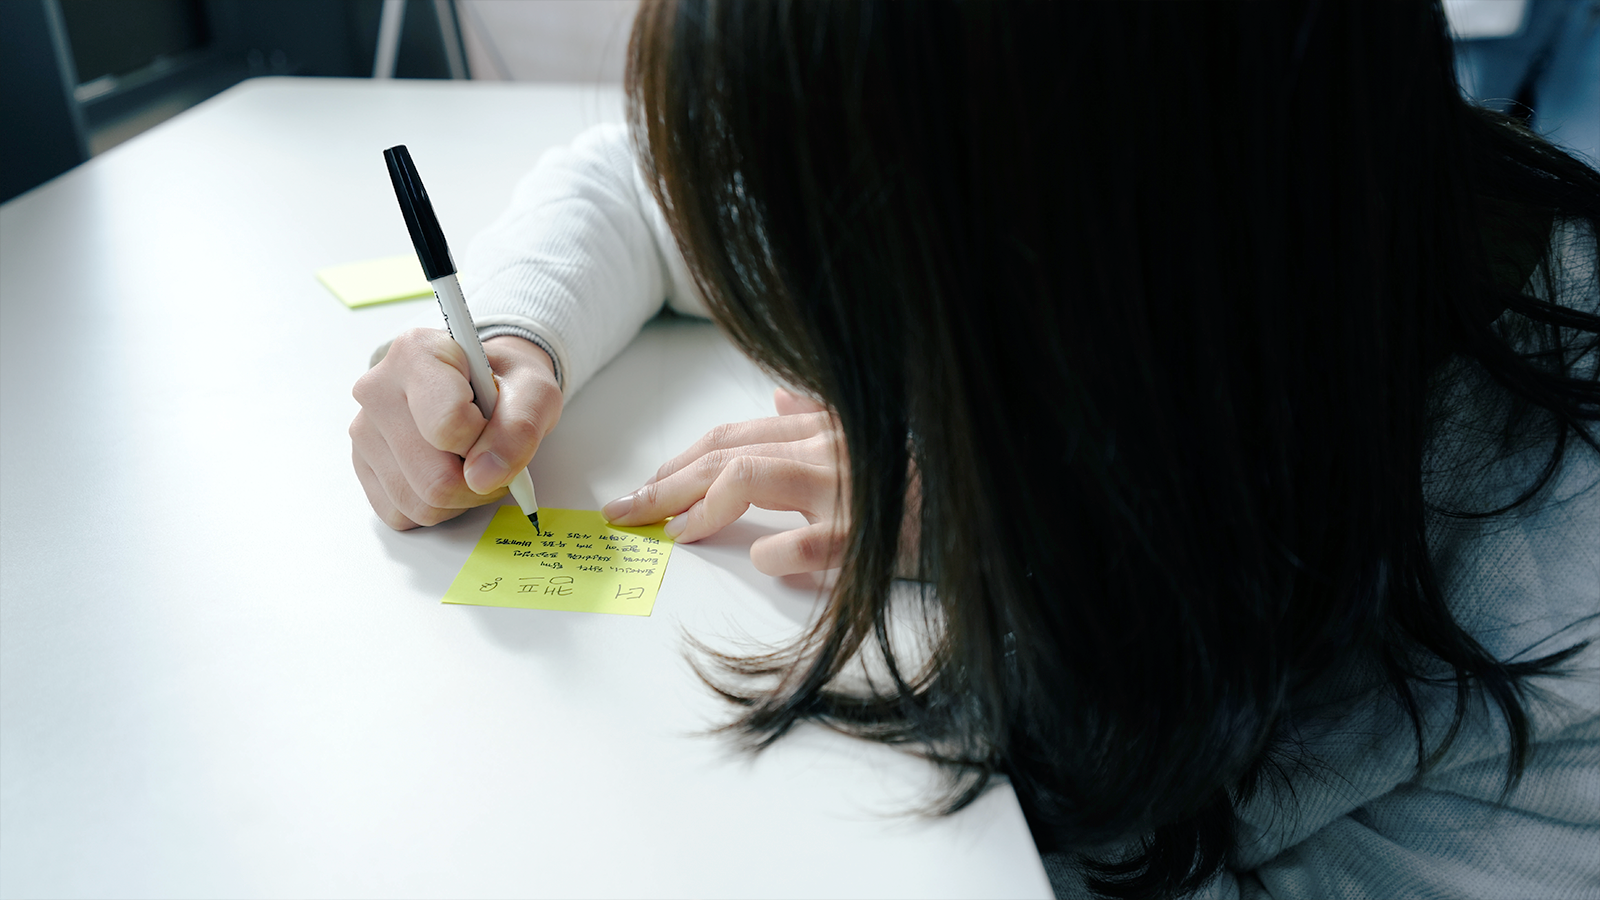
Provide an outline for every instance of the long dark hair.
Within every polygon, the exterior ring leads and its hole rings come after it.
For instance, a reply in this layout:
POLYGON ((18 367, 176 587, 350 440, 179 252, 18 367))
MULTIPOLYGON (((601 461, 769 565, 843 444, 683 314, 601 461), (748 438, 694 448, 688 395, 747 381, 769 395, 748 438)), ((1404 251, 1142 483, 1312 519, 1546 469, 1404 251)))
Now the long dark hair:
POLYGON ((1521 682, 1580 649, 1529 660, 1497 660, 1454 620, 1428 552, 1428 527, 1442 518, 1508 514, 1541 492, 1568 453, 1596 451, 1598 316, 1560 303, 1551 227, 1576 221, 1591 263, 1600 213, 1600 175, 1510 121, 1461 101, 1438 3, 1145 4, 665 1, 645 4, 633 30, 628 85, 637 151, 716 320, 753 359, 830 406, 848 439, 851 527, 843 570, 815 627, 793 647, 717 660, 709 680, 744 708, 733 729, 763 747, 804 719, 919 750, 951 774, 940 810, 959 810, 1000 773, 1012 778, 1045 840, 1068 850, 1142 837, 1133 857, 1090 863, 1096 890, 1122 896, 1188 893, 1215 875, 1232 843, 1234 806, 1295 754, 1284 734, 1297 702, 1337 665, 1365 659, 1413 718, 1420 768, 1429 761, 1413 686, 1440 670, 1457 691, 1456 726, 1475 691, 1493 699, 1511 727, 1508 791, 1528 755, 1521 682), (1498 509, 1429 504, 1430 449, 1463 411, 1441 400, 1474 378, 1494 398, 1461 430, 1494 459, 1538 440, 1551 449, 1540 473, 1498 509), (910 487, 921 486, 917 571, 933 637, 921 658, 894 636, 890 596, 910 487), (845 685, 853 658, 873 656, 879 675, 845 685))

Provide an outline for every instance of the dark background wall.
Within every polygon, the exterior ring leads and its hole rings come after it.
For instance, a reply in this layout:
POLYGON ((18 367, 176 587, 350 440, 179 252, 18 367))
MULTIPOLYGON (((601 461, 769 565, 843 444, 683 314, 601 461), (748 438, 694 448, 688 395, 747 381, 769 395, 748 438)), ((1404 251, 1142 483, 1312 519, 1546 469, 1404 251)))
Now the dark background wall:
MULTIPOLYGON (((370 76, 383 0, 0 0, 0 201, 4 201, 248 77, 260 75, 370 76)), ((1600 0, 1533 0, 1445 7, 1458 33, 1458 68, 1464 90, 1475 99, 1516 113, 1552 139, 1600 164, 1600 0), (1467 12, 1475 9, 1501 21, 1488 31, 1474 26, 1467 12)), ((450 27, 441 32, 436 0, 408 0, 395 74, 403 78, 443 78, 449 71, 443 33, 455 32, 473 78, 620 83, 628 29, 637 0, 445 0, 450 27)))
MULTIPOLYGON (((0 0, 0 122, 6 123, 0 140, 0 203, 26 191, 113 145, 247 78, 260 75, 371 76, 383 0, 0 0)), ((438 13, 432 0, 409 0, 403 24, 394 76, 409 78, 449 78, 450 72, 438 13)))
POLYGON ((48 9, 42 2, 0 2, 0 121, 6 125, 0 132, 0 202, 76 165, 88 156, 81 120, 66 78, 58 66, 58 56, 48 9))

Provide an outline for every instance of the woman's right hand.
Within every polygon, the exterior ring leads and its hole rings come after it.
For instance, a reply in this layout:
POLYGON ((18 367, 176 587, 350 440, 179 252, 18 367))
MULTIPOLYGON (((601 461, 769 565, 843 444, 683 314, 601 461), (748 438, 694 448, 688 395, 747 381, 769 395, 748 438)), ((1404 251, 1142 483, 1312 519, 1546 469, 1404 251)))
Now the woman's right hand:
POLYGON ((514 474, 529 464, 538 446, 560 418, 563 400, 550 357, 534 343, 514 336, 494 337, 483 344, 500 391, 492 418, 486 421, 474 403, 466 355, 444 330, 414 329, 396 339, 383 359, 356 382, 352 393, 362 408, 350 426, 355 471, 378 517, 397 531, 436 524, 504 496, 514 474))

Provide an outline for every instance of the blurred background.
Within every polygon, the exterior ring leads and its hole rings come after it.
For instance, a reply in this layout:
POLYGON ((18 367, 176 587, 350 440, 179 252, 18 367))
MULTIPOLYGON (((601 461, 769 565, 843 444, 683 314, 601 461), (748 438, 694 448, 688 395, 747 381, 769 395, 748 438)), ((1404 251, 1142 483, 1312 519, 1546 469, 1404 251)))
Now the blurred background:
MULTIPOLYGON (((0 201, 8 200, 247 78, 264 75, 370 77, 621 83, 628 31, 638 0, 0 0, 0 173, 0 201)), ((1600 161, 1600 0, 1446 0, 1445 7, 1457 40, 1458 76, 1467 94, 1520 116, 1559 143, 1600 161)))
POLYGON ((571 82, 622 82, 627 36, 638 0, 0 0, 0 121, 6 125, 0 143, 0 203, 26 191, 246 79, 263 75, 422 78, 571 82))

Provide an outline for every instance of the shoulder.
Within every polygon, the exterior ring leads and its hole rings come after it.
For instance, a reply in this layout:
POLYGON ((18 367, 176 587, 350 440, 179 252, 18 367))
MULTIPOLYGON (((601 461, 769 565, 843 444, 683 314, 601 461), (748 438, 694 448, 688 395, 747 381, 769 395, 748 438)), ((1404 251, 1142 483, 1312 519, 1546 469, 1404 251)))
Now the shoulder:
MULTIPOLYGON (((1600 881, 1600 640, 1600 454, 1573 436, 1562 451, 1535 430, 1503 431, 1502 408, 1482 399, 1504 391, 1469 373, 1450 385, 1463 395, 1449 410, 1461 418, 1433 451, 1430 503, 1440 509, 1429 522, 1429 548, 1441 590, 1457 620, 1489 653, 1506 662, 1525 662, 1586 644, 1554 672, 1525 679, 1521 693, 1531 747, 1522 777, 1507 791, 1511 731, 1496 705, 1480 694, 1471 697, 1447 754, 1419 776, 1414 731, 1402 707, 1368 670, 1353 664, 1327 702, 1299 717, 1293 739, 1305 755, 1279 779, 1238 809, 1239 841, 1229 865, 1274 896, 1372 895, 1593 896, 1600 881), (1450 510, 1489 510, 1506 504, 1536 480, 1552 458, 1559 460, 1544 488, 1529 501, 1503 516, 1454 516, 1450 510)), ((1561 303, 1590 312, 1600 308, 1595 288, 1593 232, 1585 228, 1555 229, 1545 285, 1560 285, 1561 303)), ((1444 745, 1459 702, 1451 678, 1416 686, 1425 748, 1444 745)), ((1572 373, 1593 380, 1597 363, 1594 352, 1573 360, 1572 373)))
MULTIPOLYGON (((1459 623, 1499 659, 1513 661, 1548 654, 1575 642, 1558 636, 1563 629, 1600 612, 1600 454, 1572 432, 1559 442, 1548 415, 1518 416, 1505 388, 1466 362, 1443 383, 1439 422, 1425 469, 1425 498, 1433 511, 1428 526, 1429 549, 1445 595, 1459 623), (1469 515, 1508 506, 1548 469, 1552 471, 1543 489, 1523 504, 1500 516, 1469 515)), ((1585 313, 1600 314, 1600 281, 1596 277, 1596 236, 1587 224, 1563 223, 1553 228, 1549 252, 1527 283, 1527 294, 1585 313)), ((1600 347, 1593 346, 1593 336, 1577 332, 1558 351, 1567 358, 1567 374, 1591 382, 1600 377, 1600 347)), ((1550 354, 1551 348, 1538 343, 1524 352, 1550 354)), ((1590 433, 1600 439, 1600 429, 1589 422, 1590 433)))

